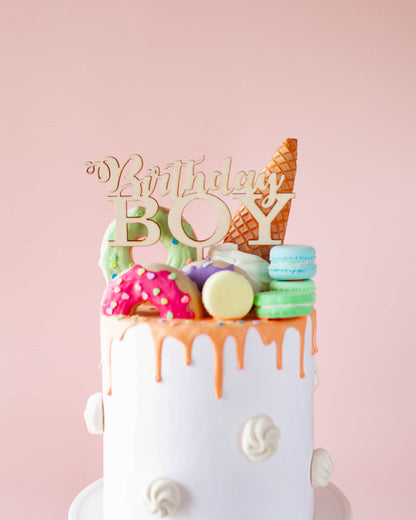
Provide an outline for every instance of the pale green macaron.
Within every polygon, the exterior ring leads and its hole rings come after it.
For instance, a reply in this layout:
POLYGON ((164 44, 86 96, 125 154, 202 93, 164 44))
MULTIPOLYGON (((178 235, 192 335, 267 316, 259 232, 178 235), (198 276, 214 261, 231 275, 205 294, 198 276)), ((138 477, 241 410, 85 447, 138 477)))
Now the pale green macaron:
POLYGON ((292 281, 282 280, 272 280, 270 284, 270 290, 288 293, 299 294, 315 294, 315 282, 311 279, 307 279, 305 280, 292 281))
POLYGON ((256 293, 254 297, 255 312, 258 317, 274 319, 295 317, 308 315, 312 313, 316 297, 315 294, 315 285, 312 280, 290 281, 283 281, 273 280, 270 285, 271 291, 256 293))

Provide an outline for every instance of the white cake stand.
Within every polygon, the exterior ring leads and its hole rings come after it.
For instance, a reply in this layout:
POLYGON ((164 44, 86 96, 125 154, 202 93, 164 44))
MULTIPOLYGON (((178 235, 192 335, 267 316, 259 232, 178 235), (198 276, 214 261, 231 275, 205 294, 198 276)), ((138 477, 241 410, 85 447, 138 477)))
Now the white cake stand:
MULTIPOLYGON (((352 520, 352 514, 350 504, 344 494, 333 484, 329 484, 326 488, 315 489, 315 507, 314 520, 352 520)), ((72 504, 69 511, 69 520, 103 520, 103 509, 102 505, 103 499, 103 479, 99 479, 88 486, 77 495, 72 504)))

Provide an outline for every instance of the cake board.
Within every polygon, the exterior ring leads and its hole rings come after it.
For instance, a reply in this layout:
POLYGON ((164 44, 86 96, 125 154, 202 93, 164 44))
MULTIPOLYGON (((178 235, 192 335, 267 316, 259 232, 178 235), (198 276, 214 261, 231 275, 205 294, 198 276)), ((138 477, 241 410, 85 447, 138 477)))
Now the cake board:
MULTIPOLYGON (((348 500, 342 492, 335 485, 330 483, 326 488, 320 488, 315 490, 315 511, 313 520, 352 520, 352 514, 350 505, 348 500)), ((99 479, 82 490, 76 497, 72 503, 69 512, 68 520, 103 520, 103 510, 102 506, 103 498, 103 479, 99 479)))

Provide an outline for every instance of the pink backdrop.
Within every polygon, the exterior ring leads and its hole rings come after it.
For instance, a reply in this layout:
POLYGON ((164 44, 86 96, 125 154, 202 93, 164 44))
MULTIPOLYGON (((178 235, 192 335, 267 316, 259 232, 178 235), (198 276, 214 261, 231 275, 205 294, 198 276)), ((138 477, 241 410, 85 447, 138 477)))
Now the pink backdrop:
MULTIPOLYGON (((101 438, 87 434, 82 415, 87 397, 100 388, 98 320, 98 304, 105 284, 96 263, 102 234, 112 212, 105 199, 106 188, 83 173, 83 163, 112 154, 122 158, 131 153, 141 153, 149 165, 206 154, 209 167, 218 168, 225 156, 234 156, 236 167, 261 169, 275 147, 288 136, 299 138, 299 168, 286 241, 314 244, 318 252, 319 365, 321 380, 316 406, 316 444, 329 450, 335 462, 334 481, 349 495, 357 520, 414 519, 415 418, 414 413, 416 347, 414 330, 415 298, 414 268, 416 257, 414 237, 416 175, 413 156, 415 132, 415 2, 314 0, 284 1, 96 1, 3 1, 1 8, 1 94, 2 238, 1 413, 0 518, 14 519, 65 518, 71 500, 80 489, 101 475, 101 438)), ((203 217, 194 217, 195 229, 203 229, 203 217)))

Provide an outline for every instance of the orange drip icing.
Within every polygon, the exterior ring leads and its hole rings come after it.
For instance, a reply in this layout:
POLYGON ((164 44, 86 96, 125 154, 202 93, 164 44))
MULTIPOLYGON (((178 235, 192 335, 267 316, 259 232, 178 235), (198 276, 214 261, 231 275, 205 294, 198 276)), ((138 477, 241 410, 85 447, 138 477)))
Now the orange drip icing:
POLYGON ((282 328, 279 328, 275 335, 273 339, 276 343, 276 362, 278 370, 282 369, 282 363, 283 343, 284 337, 286 330, 282 328))
POLYGON ((162 378, 161 375, 162 354, 163 341, 156 343, 155 344, 155 349, 156 367, 156 371, 155 378, 156 382, 160 382, 162 378))
POLYGON ((192 343, 187 343, 185 346, 185 361, 186 365, 190 365, 191 363, 192 343))
MULTIPOLYGON (((190 366, 192 358, 192 349, 194 338, 198 335, 205 335, 209 337, 213 346, 214 366, 214 381, 215 395, 218 399, 222 396, 223 384, 223 357, 225 340, 230 336, 234 338, 237 358, 237 368, 241 370, 244 366, 245 343, 248 330, 253 327, 259 334, 264 345, 268 345, 274 341, 276 345, 276 361, 277 369, 282 369, 282 352, 285 333, 290 328, 294 328, 299 332, 300 338, 300 377, 305 378, 304 361, 305 333, 307 321, 307 316, 278 320, 249 320, 237 322, 227 322, 220 325, 213 319, 191 320, 178 320, 160 321, 156 318, 149 318, 144 321, 150 328, 154 342, 155 354, 155 378, 158 383, 162 378, 162 358, 163 342, 166 337, 173 337, 183 344, 185 352, 185 364, 190 366)), ((111 396, 111 349, 113 337, 122 340, 127 330, 141 321, 136 315, 119 321, 106 317, 104 321, 107 331, 109 359, 109 379, 110 383, 109 394, 111 396)), ((315 309, 311 315, 312 331, 312 355, 318 351, 316 345, 316 316, 315 309)))
POLYGON ((241 342, 241 337, 235 337, 236 346, 237 362, 237 368, 241 371, 244 367, 244 363, 245 343, 245 336, 241 342))
POLYGON ((304 350, 305 334, 306 324, 306 320, 305 318, 303 327, 300 331, 298 328, 300 335, 300 377, 303 378, 305 377, 305 374, 303 366, 304 366, 304 350))
POLYGON ((214 349, 214 379, 215 397, 218 398, 222 397, 223 379, 223 357, 224 343, 213 343, 214 349))
POLYGON ((316 311, 314 308, 313 311, 311 315, 312 329, 312 353, 313 355, 317 353, 318 351, 318 349, 316 341, 316 327, 317 329, 316 320, 316 311))

